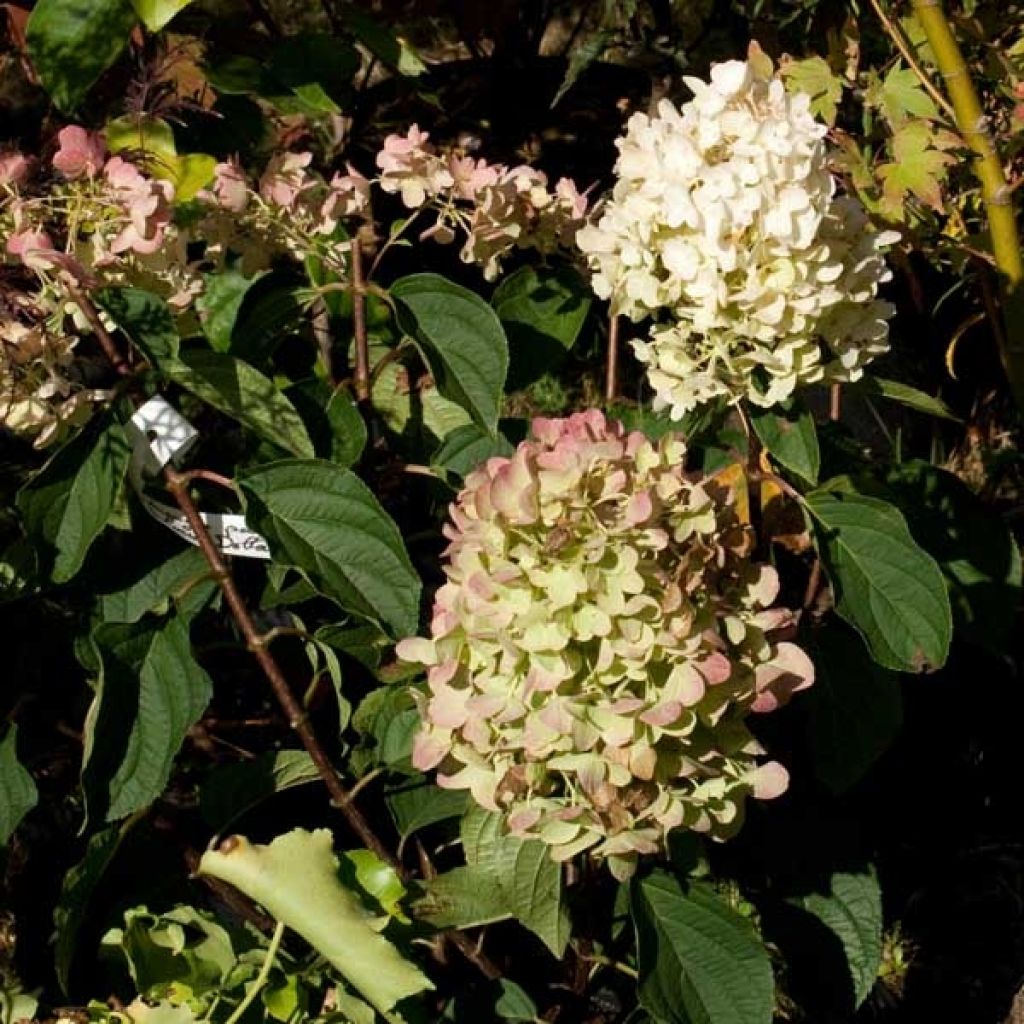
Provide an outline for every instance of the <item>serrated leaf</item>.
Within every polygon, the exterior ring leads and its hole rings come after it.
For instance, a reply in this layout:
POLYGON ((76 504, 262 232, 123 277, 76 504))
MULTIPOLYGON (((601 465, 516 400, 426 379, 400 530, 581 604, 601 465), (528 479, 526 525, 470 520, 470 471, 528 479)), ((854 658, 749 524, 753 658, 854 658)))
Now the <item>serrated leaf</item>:
POLYGON ((175 15, 190 4, 193 0, 130 0, 137 15, 151 32, 156 32, 163 28, 175 15))
POLYGON ((640 1004, 661 1024, 771 1024, 775 1000, 771 961, 751 922, 734 912, 706 883, 694 882, 684 886, 666 871, 658 870, 632 883, 630 903, 637 936, 640 1004))
POLYGON ((887 493, 903 510, 914 539, 937 561, 947 583, 957 633, 1001 656, 1007 649, 1020 601, 1022 577, 1021 556, 1016 541, 1003 519, 970 491, 955 475, 917 459, 891 468, 884 477, 887 493))
POLYGON ((95 81, 117 58, 125 46, 136 21, 135 12, 129 0, 38 0, 32 9, 26 30, 28 54, 43 86, 60 109, 66 113, 77 107, 95 81))
POLYGON ((853 1006, 859 1008, 870 992, 877 977, 882 957, 883 920, 881 891, 874 871, 869 869, 862 872, 835 872, 829 880, 829 891, 825 893, 813 892, 793 901, 816 917, 839 939, 844 951, 853 989, 853 1006))
POLYGON ((416 633, 421 583, 407 555, 399 530, 364 483, 350 471, 321 460, 288 460, 257 468, 239 478, 249 525, 268 539, 275 560, 307 571, 319 586, 348 610, 387 626, 397 637, 416 633))
POLYGON ((193 657, 187 624, 178 616, 161 623, 103 624, 94 633, 95 648, 102 665, 93 703, 86 717, 82 775, 88 818, 116 821, 155 801, 167 786, 174 760, 188 731, 202 715, 212 695, 211 679, 193 657))
POLYGON ((770 409, 751 409, 751 422, 758 437, 765 448, 778 462, 810 483, 816 484, 820 467, 820 453, 813 415, 797 399, 791 399, 770 409))
POLYGON ((946 663, 952 628, 951 610, 942 575, 936 562, 915 543, 899 510, 887 502, 860 494, 831 489, 829 483, 806 496, 818 550, 834 588, 837 612, 858 630, 877 662, 885 667, 908 672, 930 671, 946 663))
POLYGON ((808 635, 803 641, 815 667, 815 684, 806 695, 807 729, 814 774, 834 793, 842 793, 855 785, 898 735, 902 724, 902 698, 899 679, 894 673, 872 661, 859 637, 841 623, 835 622, 808 635))
POLYGON ((368 433, 365 421, 356 404, 346 387, 340 385, 333 393, 327 403, 326 412, 331 434, 331 444, 330 455, 331 461, 344 467, 354 466, 360 459, 368 440, 368 433))
POLYGON ((877 174, 883 185, 883 210, 891 217, 901 217, 906 196, 912 195, 934 210, 941 212, 943 208, 942 187, 946 177, 946 169, 957 162, 954 156, 935 146, 936 139, 929 122, 922 120, 915 120, 903 125, 892 137, 890 145, 893 161, 878 167, 877 174))
POLYGON ((417 274, 398 279, 389 292, 398 305, 402 326, 416 341, 442 395, 462 406, 477 423, 493 435, 496 429, 508 366, 508 344, 501 323, 493 309, 477 295, 435 274, 417 274))
POLYGON ((469 796, 465 790, 443 789, 431 783, 424 783, 418 780, 387 791, 386 800, 400 837, 404 840, 414 832, 430 825, 462 815, 467 807, 469 796))
POLYGON ((870 395, 876 395, 897 402, 922 413, 959 423, 961 421, 942 400, 902 382, 874 376, 869 376, 855 386, 870 395))
POLYGON ((843 87, 842 80, 834 73, 826 60, 819 56, 813 56, 805 59, 788 61, 780 67, 780 72, 789 91, 806 93, 811 99, 810 109, 813 114, 820 117, 831 126, 835 124, 843 87))
POLYGON ((473 423, 469 413, 461 406, 443 397, 434 386, 417 385, 413 394, 405 381, 406 371, 403 366, 393 363, 384 367, 375 381, 373 396, 374 410, 381 416, 388 428, 398 434, 412 432, 414 428, 429 431, 428 438, 440 439, 446 437, 458 428, 473 423))
POLYGON ((11 723, 0 743, 0 847, 5 846, 23 818, 38 802, 38 792, 31 775, 17 759, 17 727, 11 723))
POLYGON ((202 328, 213 349, 218 352, 228 352, 231 346, 233 333, 241 306, 250 289, 264 276, 265 272, 258 273, 251 277, 247 277, 233 266, 220 272, 204 275, 204 292, 196 299, 195 306, 200 315, 202 328))
POLYGON ((551 102, 552 109, 556 106, 570 89, 575 85, 579 78, 593 63, 599 59, 614 39, 614 32, 611 28, 601 27, 578 45, 572 48, 566 73, 551 102))
POLYGON ((295 408, 273 382, 249 364, 229 354, 202 350, 192 350, 181 353, 180 359, 165 362, 164 369, 172 380, 244 425, 266 440, 299 457, 311 457, 314 453, 312 444, 303 422, 295 408))
POLYGON ((510 359, 508 391, 525 387, 558 365, 576 342, 590 309, 593 296, 588 284, 574 268, 565 266, 556 268, 527 266, 519 269, 504 279, 495 290, 491 302, 508 336, 510 359))
POLYGON ((938 118, 939 112, 933 100, 922 86, 915 72, 911 69, 895 65, 874 87, 867 90, 866 101, 880 108, 893 127, 897 128, 913 117, 932 119, 938 118))
POLYGON ((278 837, 268 846, 255 845, 238 835, 216 850, 205 852, 198 871, 228 882, 265 907, 271 915, 295 931, 332 964, 355 989, 385 1015, 401 1000, 434 987, 417 966, 404 958, 392 943, 371 928, 359 898, 340 883, 329 830, 308 831, 297 829, 278 837))
POLYGON ((110 410, 95 418, 75 439, 61 448, 19 492, 17 502, 29 533, 51 563, 50 575, 55 582, 66 582, 77 574, 92 544, 103 530, 114 508, 127 471, 131 449, 126 433, 110 410))
POLYGON ((238 762, 210 772, 204 779, 200 787, 200 811, 206 822, 218 832, 254 806, 278 792, 319 780, 320 775, 309 754, 302 750, 267 751, 253 759, 238 762))
POLYGON ((79 931, 88 916, 91 897, 125 838, 137 821, 132 818, 118 826, 111 826, 90 836, 83 858, 65 874, 54 916, 56 936, 54 954, 57 977, 64 995, 69 995, 69 985, 79 931))
POLYGON ((96 295, 98 305, 110 316, 150 362, 157 366, 178 356, 179 349, 179 336, 173 317, 165 300, 155 294, 136 288, 106 288, 96 295))
POLYGON ((511 456, 515 449, 501 433, 494 437, 475 424, 466 424, 448 434, 432 457, 431 463, 447 471, 463 477, 490 458, 497 456, 511 456))
POLYGON ((440 876, 428 884, 429 902, 419 908, 429 921, 440 927, 465 927, 513 916, 539 937, 556 957, 561 957, 569 940, 570 924, 562 896, 562 867, 552 860, 546 845, 538 840, 524 840, 507 834, 502 816, 472 805, 462 820, 461 831, 467 865, 440 876))
POLYGON ((209 566, 198 548, 188 547, 154 565, 142 565, 132 564, 130 581, 114 589, 101 591, 98 596, 101 619, 106 622, 129 623, 137 622, 148 612, 164 612, 175 593, 209 573, 209 566))

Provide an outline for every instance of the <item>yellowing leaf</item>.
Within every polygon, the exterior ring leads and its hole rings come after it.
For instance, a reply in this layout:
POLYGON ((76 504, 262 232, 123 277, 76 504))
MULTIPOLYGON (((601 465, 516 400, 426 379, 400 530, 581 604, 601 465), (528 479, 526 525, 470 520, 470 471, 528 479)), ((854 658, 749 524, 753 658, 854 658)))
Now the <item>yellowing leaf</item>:
POLYGON ((893 162, 878 167, 878 174, 883 183, 883 212, 888 216, 903 220, 903 206, 908 195, 912 195, 933 209, 942 211, 942 186, 946 177, 946 168, 955 162, 955 158, 936 145, 944 143, 944 137, 933 132, 926 120, 916 120, 906 124, 895 133, 891 142, 893 162))
POLYGON ((935 103, 922 86, 915 72, 911 69, 895 66, 887 74, 883 80, 875 76, 867 88, 865 97, 868 104, 880 108, 884 116, 894 128, 898 128, 912 118, 937 118, 939 113, 935 103))
POLYGON ((131 0, 132 6, 138 16, 150 31, 155 32, 161 29, 181 10, 190 4, 193 0, 131 0))
POLYGON ((797 61, 789 61, 779 69, 790 91, 807 93, 811 98, 810 108, 813 113, 823 118, 830 126, 835 124, 838 108, 842 95, 843 84, 823 58, 816 56, 797 61))

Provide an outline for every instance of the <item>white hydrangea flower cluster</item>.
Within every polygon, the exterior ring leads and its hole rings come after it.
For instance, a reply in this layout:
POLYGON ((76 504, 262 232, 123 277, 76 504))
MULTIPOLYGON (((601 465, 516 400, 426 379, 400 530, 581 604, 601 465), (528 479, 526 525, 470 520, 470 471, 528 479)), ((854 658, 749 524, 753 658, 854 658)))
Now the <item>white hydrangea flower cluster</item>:
POLYGON ((648 367, 656 408, 668 409, 673 420, 716 396, 744 397, 761 406, 772 406, 806 383, 857 380, 867 362, 886 349, 891 305, 877 298, 878 285, 890 278, 880 250, 899 236, 874 229, 856 200, 836 195, 836 183, 827 166, 826 127, 811 115, 807 94, 788 94, 766 57, 758 52, 747 61, 732 61, 712 67, 710 83, 687 77, 695 98, 680 109, 663 99, 655 117, 634 114, 618 144, 617 182, 600 218, 576 236, 592 270, 594 291, 633 320, 657 317, 650 339, 633 343, 637 355, 648 367))

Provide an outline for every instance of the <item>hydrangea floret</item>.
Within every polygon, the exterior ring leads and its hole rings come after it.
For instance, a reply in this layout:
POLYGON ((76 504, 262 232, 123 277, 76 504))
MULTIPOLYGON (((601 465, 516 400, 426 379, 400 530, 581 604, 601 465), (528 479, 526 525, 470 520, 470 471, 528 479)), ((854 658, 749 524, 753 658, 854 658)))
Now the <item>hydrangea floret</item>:
POLYGON ((881 251, 900 236, 874 229, 857 200, 840 195, 827 163, 826 126, 811 115, 809 95, 788 92, 765 55, 753 47, 750 59, 713 65, 709 82, 685 78, 695 97, 680 108, 663 99, 654 116, 635 113, 619 141, 615 187, 597 220, 581 229, 576 238, 590 265, 594 291, 632 320, 656 319, 648 340, 634 341, 634 352, 647 367, 657 409, 667 409, 673 420, 719 395, 769 406, 788 398, 799 385, 857 380, 870 360, 887 350, 891 305, 877 297, 878 286, 890 278, 881 251))
POLYGON ((588 850, 625 878, 639 857, 662 849, 667 831, 681 826, 724 839, 740 825, 745 797, 771 798, 785 790, 789 776, 779 763, 759 761, 762 749, 743 722, 749 713, 770 711, 813 682, 813 667, 801 648, 784 638, 794 625, 795 613, 773 605, 780 587, 773 567, 750 560, 754 536, 738 511, 737 491, 726 477, 697 477, 684 471, 685 445, 671 433, 656 443, 593 410, 561 419, 536 419, 530 437, 509 457, 494 457, 470 475, 450 511, 444 582, 436 594, 429 638, 406 638, 397 647, 402 660, 427 666, 426 693, 416 693, 422 722, 414 741, 413 764, 422 771, 436 770, 441 787, 468 789, 477 804, 504 815, 511 834, 545 841, 557 861, 588 850))

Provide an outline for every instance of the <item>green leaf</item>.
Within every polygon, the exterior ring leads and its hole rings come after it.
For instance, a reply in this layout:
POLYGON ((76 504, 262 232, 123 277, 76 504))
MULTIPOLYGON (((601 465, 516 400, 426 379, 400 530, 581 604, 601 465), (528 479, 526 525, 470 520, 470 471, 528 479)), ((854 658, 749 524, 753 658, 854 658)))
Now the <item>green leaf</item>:
POLYGON ((670 874, 658 869, 645 878, 632 881, 631 908, 637 935, 640 1004, 661 1024, 772 1024, 775 997, 770 958, 751 923, 731 909, 708 884, 697 882, 684 886, 670 874))
POLYGON ((428 883, 428 901, 420 906, 421 913, 438 927, 463 927, 513 917, 538 936, 556 957, 563 956, 570 934, 570 922, 562 894, 562 866, 552 860, 547 845, 537 840, 525 840, 506 834, 503 815, 490 813, 473 804, 462 820, 461 833, 467 864, 428 883))
POLYGON ((956 158, 944 150, 948 148, 943 136, 936 136, 929 122, 923 120, 909 121, 893 135, 890 144, 893 160, 878 167, 877 174, 883 185, 883 212, 888 216, 901 217, 905 198, 911 194, 938 213, 943 210, 942 187, 949 167, 957 162, 956 158))
POLYGON ((269 74, 289 90, 308 114, 338 114, 341 110, 339 103, 347 103, 351 90, 353 77, 359 66, 359 57, 355 50, 333 36, 308 32, 289 36, 277 43, 272 52, 268 64, 269 74))
POLYGON ((365 421, 356 404, 346 387, 340 385, 332 394, 327 404, 326 415, 330 426, 331 438, 330 461, 347 468, 354 465, 359 461, 368 440, 368 434, 365 421))
POLYGON ((0 743, 0 847, 5 846, 23 818, 38 802, 38 792, 32 777, 19 761, 17 755, 17 727, 11 723, 0 743))
POLYGON ((388 791, 386 800, 402 841, 416 831, 441 821, 462 816, 468 805, 468 793, 463 790, 443 789, 433 784, 417 780, 388 791))
POLYGON ((885 478, 887 496, 903 510, 914 539, 937 561, 948 586, 955 627, 960 635, 1000 655, 1007 650, 1021 597, 1022 570, 1020 552, 1013 535, 1000 515, 977 498, 959 478, 948 472, 917 459, 891 468, 885 478))
POLYGON ((309 754, 302 750, 267 751, 253 759, 238 762, 213 771, 206 776, 200 787, 200 810, 204 819, 217 831, 221 831, 232 821, 262 801, 279 792, 321 779, 319 773, 309 754))
POLYGON ((853 632, 838 622, 806 635, 805 642, 815 667, 815 683, 806 696, 808 738, 815 775, 834 793, 842 793, 854 786, 897 736, 902 724, 902 696, 897 675, 871 660, 863 644, 853 632))
POLYGON ((573 87, 580 77, 594 62, 598 60, 613 41, 616 33, 609 27, 602 27, 590 35, 579 45, 572 48, 566 73, 551 102, 552 109, 557 105, 568 91, 573 87))
POLYGON ((751 409, 751 419, 755 432, 767 451, 781 464, 810 483, 816 484, 820 467, 820 453, 813 415, 797 399, 791 399, 770 409, 751 409))
POLYGON ((128 466, 131 448, 124 430, 111 411, 107 411, 94 419, 76 438, 58 451, 34 478, 20 490, 17 501, 29 533, 52 562, 51 577, 57 583, 66 582, 77 574, 91 545, 103 530, 115 506, 128 466))
POLYGON ((94 818, 102 811, 107 821, 116 821, 151 803, 165 790, 173 764, 187 732, 203 714, 212 694, 212 681, 193 657, 187 624, 178 616, 159 624, 146 623, 138 625, 102 624, 93 636, 102 664, 102 671, 85 725, 86 740, 83 761, 83 782, 89 819, 94 818))
POLYGON ((442 395, 466 409, 477 423, 491 434, 495 434, 508 365, 508 344, 497 314, 478 296, 436 274, 416 274, 399 279, 391 288, 391 295, 398 305, 403 328, 415 338, 442 395))
POLYGON ((453 431, 444 438, 441 445, 432 457, 431 464, 447 471, 463 477, 490 458, 497 456, 511 456, 515 450, 512 445, 501 433, 494 437, 475 424, 466 424, 453 431))
POLYGON ((68 114, 78 106, 94 82, 117 58, 123 49, 136 22, 135 12, 129 0, 38 0, 29 18, 26 33, 29 56, 43 86, 60 109, 68 114))
POLYGON ((313 446, 302 420, 293 406, 272 381, 246 362, 229 354, 202 350, 192 350, 181 353, 180 360, 166 363, 164 369, 175 382, 241 423, 266 440, 300 457, 312 457, 313 446))
POLYGON ((934 102, 922 86, 916 74, 912 69, 895 65, 889 70, 884 79, 875 83, 866 91, 866 101, 872 105, 880 107, 884 115, 894 127, 898 127, 912 117, 935 119, 940 115, 934 102))
POLYGON ((131 818, 119 826, 111 826, 91 836, 88 841, 84 857, 65 874, 54 916, 56 936, 54 955, 57 977, 64 995, 69 995, 69 985, 79 932, 88 917, 92 895, 114 858, 124 839, 136 824, 137 818, 131 818))
POLYGON ((373 393, 374 411, 380 415, 389 429, 398 434, 409 433, 422 429, 424 433, 429 432, 426 441, 444 438, 455 430, 472 422, 470 416, 463 407, 443 397, 436 388, 419 381, 412 390, 403 378, 407 370, 395 362, 383 368, 376 380, 373 393))
POLYGON ((902 404, 917 411, 940 418, 960 423, 961 421, 942 400, 901 382, 878 377, 869 376, 855 386, 860 390, 872 396, 876 395, 902 404))
POLYGON ((372 54, 389 67, 408 77, 415 77, 426 71, 427 67, 411 44, 354 4, 345 2, 335 5, 344 22, 345 26, 372 54))
POLYGON ((322 460, 287 460, 255 469, 240 478, 249 525, 268 539, 274 559, 304 570, 347 610, 388 626, 397 637, 416 633, 421 583, 410 561, 398 529, 363 482, 350 471, 322 460))
POLYGON ((353 715, 352 724, 362 737, 362 744, 351 753, 351 766, 358 775, 382 764, 392 771, 423 777, 411 767, 411 751, 413 739, 420 726, 420 715, 413 702, 411 689, 404 686, 382 686, 368 693, 353 715))
POLYGON ((156 32, 163 28, 177 13, 189 5, 193 0, 130 0, 137 15, 151 32, 156 32))
POLYGON ((841 100, 843 84, 841 78, 834 73, 828 63, 820 55, 803 59, 787 61, 779 69, 789 91, 806 93, 811 99, 810 109, 813 114, 819 116, 830 126, 834 126, 838 111, 838 105, 841 100))
POLYGON ((165 300, 155 294, 135 288, 107 288, 97 294, 97 303, 117 324, 150 362, 157 366, 177 358, 179 350, 179 336, 173 317, 165 300))
POLYGON ((792 901, 819 919, 839 940, 844 950, 853 988, 853 1006, 859 1007, 870 992, 877 977, 882 957, 883 918, 881 891, 873 868, 860 872, 836 872, 830 877, 828 893, 811 893, 792 901))
POLYGON ((223 353, 229 351, 232 343, 232 336, 241 306, 250 289, 264 276, 266 272, 259 272, 249 279, 235 267, 229 267, 222 271, 204 275, 204 287, 202 295, 197 298, 195 305, 199 314, 203 331, 215 351, 223 353))
POLYGON ((132 572, 130 581, 112 590, 101 591, 98 595, 100 614, 103 621, 121 623, 135 623, 149 612, 163 613, 168 609, 171 599, 177 592, 210 572, 208 564, 198 548, 190 546, 152 566, 133 563, 128 567, 132 572))
POLYGON ((527 386, 558 365, 576 342, 590 309, 593 296, 588 284, 574 268, 565 266, 556 268, 525 266, 503 280, 495 290, 491 302, 507 333, 511 360, 508 376, 508 390, 517 390, 527 386))
POLYGON ((177 149, 172 127, 168 121, 146 113, 124 115, 106 122, 103 130, 105 143, 112 154, 127 153, 142 165, 147 172, 155 176, 168 177, 177 156, 177 149))
POLYGON ((805 497, 812 518, 817 547, 834 588, 837 612, 860 632, 875 660, 884 667, 911 672, 930 671, 943 665, 947 657, 953 628, 950 605, 940 568, 914 541, 899 510, 888 503, 865 495, 834 490, 827 484, 805 497))
POLYGON ((355 989, 385 1015, 401 1000, 434 987, 420 969, 402 956, 395 946, 371 927, 358 896, 341 885, 329 830, 308 831, 297 829, 278 837, 268 846, 254 845, 238 835, 217 849, 204 854, 198 871, 228 882, 265 907, 272 916, 294 930, 333 965, 355 989))

